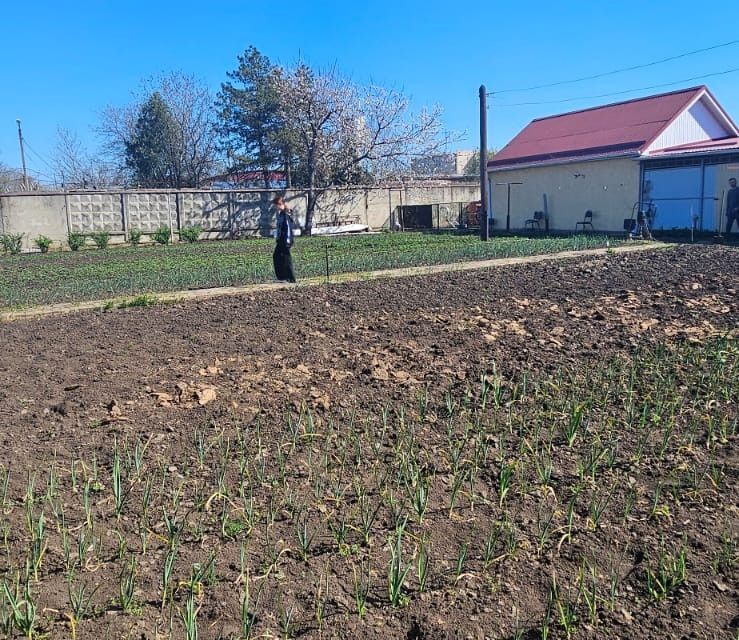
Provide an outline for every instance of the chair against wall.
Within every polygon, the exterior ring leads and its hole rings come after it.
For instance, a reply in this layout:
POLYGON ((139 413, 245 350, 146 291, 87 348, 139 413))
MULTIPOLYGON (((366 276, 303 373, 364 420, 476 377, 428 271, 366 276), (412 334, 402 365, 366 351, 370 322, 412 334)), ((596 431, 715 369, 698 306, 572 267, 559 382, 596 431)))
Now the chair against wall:
POLYGON ((575 230, 577 233, 578 227, 582 227, 583 233, 588 225, 591 231, 595 231, 592 222, 593 217, 593 213, 591 210, 587 210, 584 215, 584 220, 576 222, 576 228, 575 230))
POLYGON ((541 228, 541 222, 544 217, 544 211, 534 211, 533 218, 525 220, 525 229, 534 229, 535 226, 539 231, 541 228))

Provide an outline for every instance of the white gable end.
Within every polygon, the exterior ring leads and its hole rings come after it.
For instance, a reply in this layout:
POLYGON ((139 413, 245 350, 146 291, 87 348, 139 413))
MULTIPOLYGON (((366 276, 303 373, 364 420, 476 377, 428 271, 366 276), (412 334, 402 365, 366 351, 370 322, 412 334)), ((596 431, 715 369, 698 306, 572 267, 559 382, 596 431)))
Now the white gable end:
POLYGON ((735 134, 723 119, 717 115, 704 95, 681 113, 670 124, 654 141, 645 151, 645 154, 655 151, 687 144, 724 138, 735 134))

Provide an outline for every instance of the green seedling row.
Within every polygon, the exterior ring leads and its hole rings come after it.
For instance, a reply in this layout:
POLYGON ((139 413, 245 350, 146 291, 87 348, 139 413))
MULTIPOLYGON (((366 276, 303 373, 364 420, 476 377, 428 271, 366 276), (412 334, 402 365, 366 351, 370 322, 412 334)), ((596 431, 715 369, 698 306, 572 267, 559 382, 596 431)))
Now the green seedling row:
POLYGON ((613 616, 631 610, 649 619, 699 585, 731 583, 737 569, 737 532, 728 501, 735 495, 725 463, 737 438, 737 406, 727 400, 739 395, 739 341, 717 338, 707 344, 649 348, 613 361, 550 372, 503 373, 492 361, 476 382, 410 391, 402 404, 318 412, 306 404, 279 417, 258 416, 248 423, 220 411, 160 440, 129 425, 88 453, 50 453, 29 477, 17 477, 12 467, 0 467, 0 631, 5 638, 96 637, 102 625, 117 619, 151 637, 197 638, 215 620, 231 614, 232 637, 298 637, 350 619, 361 626, 420 602, 462 602, 472 588, 475 603, 505 600, 505 614, 496 614, 497 637, 588 637, 614 634, 613 616), (526 592, 500 591, 509 575, 526 576, 526 592), (688 536, 683 529, 695 509, 707 520, 688 536), (525 621, 515 616, 519 596, 536 616, 525 621))
MULTIPOLYGON (((263 239, 114 248, 103 251, 91 249, 69 252, 0 256, 0 308, 15 308, 65 302, 76 302, 193 289, 273 282, 272 241, 263 239)), ((522 257, 546 253, 600 247, 617 242, 604 236, 583 235, 564 238, 496 238, 484 243, 474 236, 410 233, 385 233, 342 237, 320 238, 298 238, 293 254, 298 279, 335 277, 344 274, 496 258, 522 257)))

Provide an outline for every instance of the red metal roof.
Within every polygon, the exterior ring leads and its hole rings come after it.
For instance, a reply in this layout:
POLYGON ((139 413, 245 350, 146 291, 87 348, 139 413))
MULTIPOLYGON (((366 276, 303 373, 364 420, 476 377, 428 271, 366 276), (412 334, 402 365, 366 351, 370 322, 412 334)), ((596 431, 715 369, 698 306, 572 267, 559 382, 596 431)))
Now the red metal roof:
POLYGON ((713 140, 708 140, 685 144, 658 150, 650 153, 650 156, 674 154, 679 153, 685 153, 705 151, 730 150, 739 148, 739 137, 728 137, 723 139, 713 140))
POLYGON ((659 135, 672 120, 706 88, 701 86, 687 89, 548 117, 534 120, 515 137, 488 162, 489 168, 560 160, 570 160, 604 156, 637 154, 659 135))

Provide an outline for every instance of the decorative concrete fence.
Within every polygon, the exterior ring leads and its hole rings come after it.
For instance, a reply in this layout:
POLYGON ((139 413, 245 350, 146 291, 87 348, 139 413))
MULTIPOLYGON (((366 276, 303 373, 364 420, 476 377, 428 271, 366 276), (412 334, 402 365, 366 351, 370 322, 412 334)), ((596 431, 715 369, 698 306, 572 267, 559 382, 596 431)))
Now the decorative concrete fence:
MULTIPOLYGON (((33 238, 43 235, 64 246, 69 232, 87 234, 108 231, 112 242, 125 242, 134 228, 147 236, 163 227, 169 228, 175 242, 182 228, 197 226, 203 229, 203 238, 220 238, 270 235, 274 220, 271 202, 276 192, 261 190, 112 190, 104 191, 31 192, 0 195, 0 233, 24 234, 24 248, 33 248, 33 238)), ((465 204, 479 198, 479 185, 465 182, 447 185, 333 189, 323 193, 319 199, 314 219, 314 227, 352 223, 367 225, 370 229, 395 228, 448 228, 457 226, 465 204)), ((289 205, 295 211, 298 224, 305 223, 306 195, 301 190, 283 192, 289 205)))

